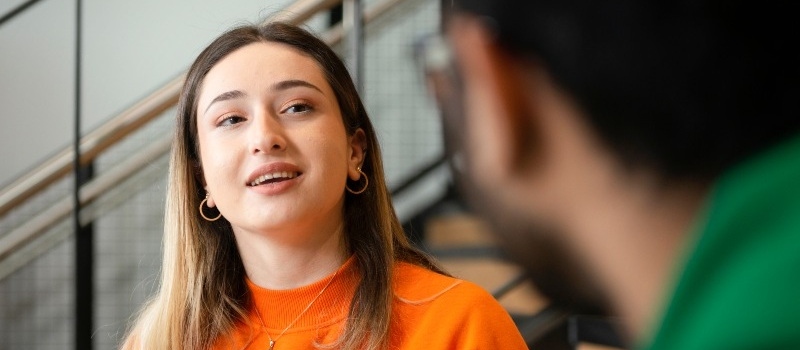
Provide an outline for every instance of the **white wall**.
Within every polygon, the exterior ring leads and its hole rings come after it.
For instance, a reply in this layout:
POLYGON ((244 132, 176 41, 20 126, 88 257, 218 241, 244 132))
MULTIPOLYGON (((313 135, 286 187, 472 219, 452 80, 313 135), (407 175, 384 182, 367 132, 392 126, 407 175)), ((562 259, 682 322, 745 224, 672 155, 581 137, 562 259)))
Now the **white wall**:
POLYGON ((0 28, 0 184, 5 184, 48 154, 54 153, 56 147, 67 145, 71 134, 73 75, 71 68, 74 64, 72 29, 74 21, 74 10, 69 0, 44 0, 0 28))

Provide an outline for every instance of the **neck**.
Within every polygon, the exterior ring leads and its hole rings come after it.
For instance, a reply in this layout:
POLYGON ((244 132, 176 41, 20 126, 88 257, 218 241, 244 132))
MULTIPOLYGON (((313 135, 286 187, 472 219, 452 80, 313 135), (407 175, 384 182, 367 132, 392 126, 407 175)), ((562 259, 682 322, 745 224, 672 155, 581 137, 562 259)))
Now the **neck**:
POLYGON ((588 260, 603 287, 607 292, 615 309, 623 319, 630 336, 635 340, 646 337, 663 308, 672 285, 676 266, 680 261, 706 192, 701 186, 694 186, 661 188, 646 179, 629 179, 625 181, 609 182, 607 187, 595 189, 592 193, 585 193, 586 200, 573 211, 573 215, 564 222, 568 222, 570 232, 575 232, 575 246, 588 260))
POLYGON ((248 278, 255 284, 264 288, 279 290, 291 289, 307 285, 326 277, 337 270, 347 258, 347 254, 344 242, 343 225, 340 221, 338 224, 323 227, 309 228, 291 234, 257 233, 235 231, 237 244, 248 278), (282 237, 301 237, 301 239, 282 239, 282 237))

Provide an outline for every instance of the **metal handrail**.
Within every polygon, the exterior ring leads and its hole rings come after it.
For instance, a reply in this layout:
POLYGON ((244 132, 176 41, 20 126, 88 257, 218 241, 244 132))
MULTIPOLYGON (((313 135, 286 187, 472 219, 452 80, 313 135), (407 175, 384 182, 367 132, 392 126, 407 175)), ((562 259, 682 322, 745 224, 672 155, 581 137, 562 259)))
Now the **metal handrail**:
MULTIPOLYGON (((81 138, 81 164, 88 164, 104 151, 149 122, 176 104, 185 75, 182 74, 135 105, 81 138)), ((73 152, 71 148, 66 148, 56 155, 47 160, 0 191, 0 217, 72 171, 73 152)), ((37 215, 25 224, 0 237, 0 262, 22 246, 34 240, 59 221, 66 217, 72 209, 69 198, 65 197, 37 215)), ((127 169, 127 173, 120 171, 111 171, 106 174, 101 174, 81 189, 81 205, 87 205, 121 180, 125 175, 133 172, 169 151, 170 135, 165 135, 152 143, 148 150, 120 165, 120 170, 127 169)), ((297 24, 309 18, 317 12, 330 8, 342 0, 298 0, 269 20, 278 20, 297 24)), ((386 0, 365 10, 362 18, 367 23, 377 18, 404 0, 386 0)), ((321 38, 329 45, 335 45, 343 39, 343 32, 340 23, 322 34, 321 38)))

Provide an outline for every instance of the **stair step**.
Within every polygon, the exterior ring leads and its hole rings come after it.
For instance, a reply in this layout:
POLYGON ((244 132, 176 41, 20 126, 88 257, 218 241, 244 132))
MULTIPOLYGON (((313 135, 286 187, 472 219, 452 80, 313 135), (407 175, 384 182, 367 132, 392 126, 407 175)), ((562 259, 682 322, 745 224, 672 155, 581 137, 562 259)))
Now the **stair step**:
MULTIPOLYGON (((490 258, 447 258, 439 261, 447 271, 459 278, 470 281, 479 285, 488 291, 495 291, 514 278, 522 271, 519 267, 506 261, 490 258)), ((546 299, 539 294, 530 282, 524 282, 523 284, 513 289, 503 296, 499 300, 509 313, 513 314, 532 315, 543 309, 547 304, 546 299)))
MULTIPOLYGON (((479 285, 490 292, 497 290, 523 272, 520 267, 506 260, 493 256, 476 256, 469 254, 458 256, 458 250, 474 252, 478 248, 496 248, 496 241, 484 221, 472 215, 463 213, 456 213, 430 219, 426 224, 426 245, 431 251, 446 250, 457 253, 439 257, 439 261, 447 271, 459 278, 470 281, 479 285)), ((535 288, 531 283, 526 281, 521 285, 513 289, 499 299, 500 302, 510 314, 531 315, 540 311, 547 305, 547 301, 535 288)))
POLYGON ((488 227, 485 222, 469 214, 451 214, 449 215, 436 217, 428 221, 425 228, 426 234, 426 245, 432 249, 437 249, 456 246, 496 246, 496 240, 492 236, 488 227))

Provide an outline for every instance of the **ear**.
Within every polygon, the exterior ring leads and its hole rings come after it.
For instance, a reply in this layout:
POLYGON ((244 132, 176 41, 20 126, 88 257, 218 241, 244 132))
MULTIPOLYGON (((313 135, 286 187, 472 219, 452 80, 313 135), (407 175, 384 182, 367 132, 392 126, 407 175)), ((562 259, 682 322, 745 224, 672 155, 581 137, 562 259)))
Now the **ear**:
POLYGON ((449 27, 450 37, 463 81, 467 148, 475 160, 473 172, 478 172, 496 180, 511 175, 527 163, 531 145, 533 120, 531 93, 531 85, 525 81, 530 75, 526 66, 505 49, 499 45, 486 25, 479 19, 464 14, 453 17, 449 27))
MULTIPOLYGON (((210 208, 212 208, 216 206, 213 196, 208 192, 208 188, 206 187, 203 188, 205 189, 207 196, 207 200, 206 205, 210 208)), ((206 198, 205 196, 204 198, 206 198)))
MULTIPOLYGON (((209 193, 207 184, 206 183, 204 175, 201 164, 195 161, 189 161, 191 162, 195 179, 204 189, 207 194, 209 193)), ((212 196, 209 194, 208 200, 207 200, 206 204, 209 208, 216 206, 212 196)))
POLYGON ((361 177, 361 173, 357 170, 361 168, 366 160, 367 145, 365 133, 360 127, 349 138, 349 147, 348 176, 352 181, 358 181, 361 177))

